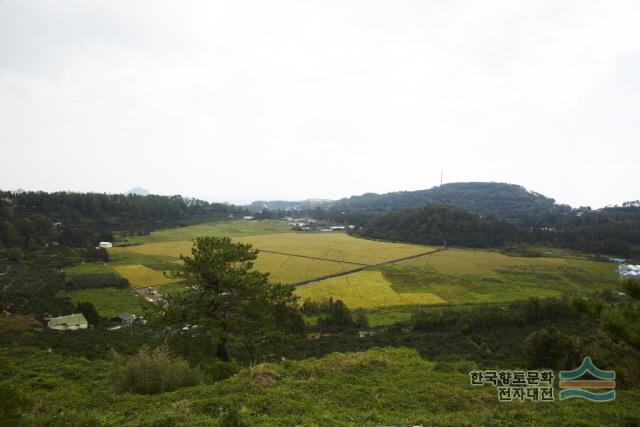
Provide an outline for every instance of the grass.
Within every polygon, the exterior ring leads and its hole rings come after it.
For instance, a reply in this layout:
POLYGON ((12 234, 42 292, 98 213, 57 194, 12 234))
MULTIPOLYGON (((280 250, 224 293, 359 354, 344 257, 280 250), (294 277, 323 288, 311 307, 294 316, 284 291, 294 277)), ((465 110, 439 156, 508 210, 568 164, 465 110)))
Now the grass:
POLYGON ((230 237, 237 236, 281 233, 290 231, 290 228, 286 222, 270 220, 258 221, 235 220, 233 221, 224 221, 204 224, 200 224, 154 231, 145 236, 134 236, 129 238, 129 243, 137 244, 178 241, 183 240, 192 240, 198 237, 217 236, 226 236, 230 237))
POLYGON ((245 243, 250 243, 258 249, 325 259, 335 261, 357 263, 367 265, 377 264, 430 251, 435 249, 431 247, 396 243, 382 242, 356 238, 343 233, 285 233, 270 235, 240 237, 233 240, 245 243))
POLYGON ((577 399, 547 403, 518 402, 498 403, 496 388, 489 386, 473 387, 469 385, 468 371, 473 368, 472 362, 436 363, 422 359, 416 351, 404 348, 373 348, 363 352, 330 354, 321 358, 261 364, 243 370, 229 378, 211 385, 201 385, 152 396, 115 393, 108 380, 109 362, 50 353, 39 349, 0 349, 0 360, 5 380, 17 385, 23 395, 28 396, 31 405, 24 413, 22 425, 42 426, 46 425, 157 426, 163 425, 340 426, 418 425, 433 426, 554 426, 567 425, 591 427, 606 425, 638 425, 640 421, 637 404, 640 399, 640 389, 618 389, 615 401, 600 404, 577 399), (222 421, 230 407, 237 411, 239 420, 233 424, 222 421))
POLYGON ((137 314, 142 314, 142 307, 140 303, 140 299, 132 289, 108 288, 102 288, 98 289, 83 289, 69 292, 64 294, 74 303, 85 302, 91 302, 96 308, 99 314, 104 317, 114 317, 121 313, 126 312, 137 314))
POLYGON ((112 267, 122 276, 128 279, 131 285, 136 288, 163 285, 176 282, 177 280, 165 276, 162 272, 151 269, 143 265, 116 265, 112 267))
POLYGON ((565 292, 579 293, 596 291, 616 286, 618 281, 615 269, 610 263, 597 262, 576 258, 542 258, 511 257, 492 251, 464 249, 451 249, 382 267, 385 278, 391 282, 394 289, 399 292, 433 292, 453 304, 492 302, 503 302, 534 297, 550 297, 559 296, 565 292))
POLYGON ((327 298, 340 299, 350 308, 367 308, 400 305, 427 304, 443 304, 447 302, 435 294, 427 292, 399 293, 393 290, 389 282, 385 279, 380 271, 361 271, 344 276, 328 279, 296 288, 295 292, 300 298, 301 303, 308 298, 314 300, 319 300, 327 298))
POLYGON ((108 274, 113 272, 106 264, 100 263, 96 263, 84 262, 64 269, 65 273, 71 276, 81 275, 88 274, 108 274))
POLYGON ((150 255, 141 253, 131 252, 117 251, 110 254, 110 258, 109 265, 132 265, 136 264, 143 265, 155 270, 162 271, 168 271, 175 267, 180 260, 176 257, 161 255, 150 255))
POLYGON ((167 284, 160 286, 159 285, 156 289, 160 295, 173 295, 181 292, 185 290, 187 286, 186 284, 182 283, 170 283, 172 284, 167 284))

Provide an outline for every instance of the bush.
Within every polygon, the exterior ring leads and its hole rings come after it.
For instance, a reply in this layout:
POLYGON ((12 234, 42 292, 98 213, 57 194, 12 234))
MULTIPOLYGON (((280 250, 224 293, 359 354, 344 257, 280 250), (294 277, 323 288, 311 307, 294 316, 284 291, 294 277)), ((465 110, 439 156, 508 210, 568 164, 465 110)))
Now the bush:
POLYGON ((240 368, 236 363, 224 361, 217 359, 211 359, 199 365, 199 367, 203 374, 205 382, 215 382, 223 380, 232 376, 239 372, 240 368))
POLYGON ((145 348, 141 349, 137 354, 129 358, 124 358, 117 354, 113 354, 113 369, 111 375, 112 382, 118 392, 128 392, 142 394, 156 394, 174 390, 179 388, 197 385, 200 381, 199 371, 192 369, 184 359, 171 355, 168 349, 164 346, 151 350, 145 348))

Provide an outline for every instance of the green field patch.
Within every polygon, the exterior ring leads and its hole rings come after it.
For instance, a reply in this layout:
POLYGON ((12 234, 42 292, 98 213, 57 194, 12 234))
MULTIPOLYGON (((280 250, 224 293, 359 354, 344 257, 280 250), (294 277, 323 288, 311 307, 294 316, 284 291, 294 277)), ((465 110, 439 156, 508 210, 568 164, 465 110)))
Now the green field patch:
POLYGON ((391 282, 394 289, 399 292, 434 292, 453 304, 489 302, 503 302, 534 297, 551 297, 558 296, 565 292, 578 293, 595 291, 609 288, 617 284, 617 276, 612 264, 575 258, 511 257, 492 251, 464 249, 451 249, 382 267, 385 278, 391 282))
POLYGON ((435 250, 435 248, 425 246, 375 241, 351 237, 344 233, 333 232, 335 233, 284 233, 271 235, 251 236, 237 238, 233 240, 244 243, 251 243, 255 248, 269 251, 313 257, 322 259, 371 265, 385 262, 435 250))
POLYGON ((166 284, 155 288, 159 294, 166 296, 169 295, 174 295, 182 292, 187 289, 188 285, 184 283, 169 283, 171 284, 166 284))
POLYGON ((69 267, 65 267, 64 271, 67 275, 71 276, 89 274, 104 274, 113 273, 109 266, 103 263, 98 263, 85 262, 69 267))
POLYGON ((130 284, 136 288, 162 285, 170 283, 175 283, 177 280, 165 276, 162 272, 151 269, 143 265, 117 265, 112 267, 122 276, 129 280, 130 284))
POLYGON ((107 317, 114 317, 124 312, 142 315, 142 307, 140 299, 132 289, 127 288, 123 289, 115 288, 101 288, 99 289, 84 289, 68 292, 63 295, 69 297, 72 302, 76 304, 80 302, 89 302, 94 305, 100 316, 107 317))
POLYGON ((110 254, 110 258, 109 265, 113 266, 116 265, 135 265, 137 264, 145 266, 158 271, 168 271, 176 267, 177 263, 180 262, 179 258, 170 256, 160 255, 150 255, 142 253, 119 251, 110 254))
POLYGON ((300 303, 308 298, 312 300, 321 300, 330 298, 342 300, 349 308, 365 308, 401 305, 424 304, 443 304, 447 302, 439 296, 429 292, 418 292, 410 294, 397 292, 392 289, 389 282, 385 279, 380 271, 361 271, 347 275, 324 280, 310 284, 297 287, 294 292, 300 297, 300 303))
POLYGON ((234 221, 224 221, 212 223, 191 225, 189 226, 166 229, 151 232, 149 235, 141 236, 133 236, 128 238, 129 243, 137 244, 178 241, 183 240, 192 240, 198 237, 204 237, 213 236, 220 237, 225 236, 229 237, 238 236, 281 233, 290 231, 290 228, 286 222, 270 220, 256 221, 236 220, 234 221))

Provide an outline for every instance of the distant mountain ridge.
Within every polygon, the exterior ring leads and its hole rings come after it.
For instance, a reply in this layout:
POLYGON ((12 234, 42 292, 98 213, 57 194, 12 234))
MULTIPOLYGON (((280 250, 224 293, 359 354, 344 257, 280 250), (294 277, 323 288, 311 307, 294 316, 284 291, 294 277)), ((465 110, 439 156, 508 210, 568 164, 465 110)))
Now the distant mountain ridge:
POLYGON ((538 215, 566 209, 570 210, 569 206, 556 204, 555 200, 538 193, 530 191, 519 185, 493 182, 468 182, 464 183, 450 183, 424 190, 394 192, 383 194, 368 193, 358 196, 341 199, 330 205, 334 209, 377 213, 388 212, 401 209, 421 207, 431 203, 447 204, 459 207, 480 214, 491 214, 502 217, 538 215))

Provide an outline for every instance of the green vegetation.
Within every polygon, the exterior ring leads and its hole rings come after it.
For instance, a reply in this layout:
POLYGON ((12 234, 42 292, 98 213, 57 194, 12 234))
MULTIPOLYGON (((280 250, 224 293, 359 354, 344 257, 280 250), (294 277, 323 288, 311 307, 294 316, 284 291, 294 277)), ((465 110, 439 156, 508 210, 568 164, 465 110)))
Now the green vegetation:
POLYGON ((211 358, 212 353, 223 362, 228 362, 232 359, 250 361, 263 360, 285 342, 304 333, 304 323, 301 315, 295 304, 295 298, 290 287, 269 282, 267 274, 251 269, 258 252, 249 245, 234 243, 227 237, 196 238, 191 256, 181 256, 182 263, 172 273, 173 277, 183 280, 192 285, 182 292, 167 296, 167 304, 156 307, 153 321, 161 328, 179 328, 185 332, 171 340, 173 345, 188 353, 193 362, 198 344, 193 338, 204 338, 203 357, 211 358), (187 348, 182 346, 186 338, 187 348))
POLYGON ((65 268, 64 271, 66 274, 72 277, 79 275, 92 274, 108 274, 113 272, 106 264, 102 263, 82 262, 82 263, 65 268))
MULTIPOLYGON (((507 214, 509 223, 442 206, 384 216, 389 222, 352 212, 315 212, 324 223, 357 224, 366 235, 366 224, 376 224, 375 236, 441 245, 440 239, 472 246, 492 246, 503 241, 513 243, 493 251, 434 247, 359 239, 344 233, 291 233, 283 221, 226 221, 243 210, 176 197, 139 199, 105 195, 29 194, 0 199, 0 424, 33 426, 128 425, 378 425, 401 424, 446 425, 639 425, 640 371, 639 286, 630 282, 619 289, 615 265, 575 254, 572 250, 537 246, 550 241, 566 248, 597 247, 600 254, 639 241, 635 205, 594 213, 553 208, 542 217, 523 219, 516 206, 507 214), (599 368, 616 371, 617 399, 603 406, 574 400, 549 404, 499 403, 493 387, 471 388, 467 374, 470 369, 573 368, 588 354, 599 368), (71 332, 52 331, 45 327, 47 317, 81 312, 95 328, 71 332), (122 312, 141 314, 144 305, 146 323, 111 331, 108 319, 122 312), (131 246, 96 251, 95 239, 126 239, 131 246), (152 285, 162 297, 156 305, 143 301, 159 297, 150 291, 131 289, 152 285), (296 283, 341 274, 294 288, 272 282, 296 283), (49 215, 60 216, 64 225, 55 225, 49 215), (194 224, 216 218, 224 222, 194 224)), ((525 199, 544 210, 548 200, 512 188, 515 201, 525 199)), ((492 207, 495 200, 469 200, 470 205, 492 207)), ((282 218, 281 213, 259 212, 256 216, 282 218)))
POLYGON ((110 252, 110 259, 109 266, 122 265, 143 265, 154 270, 161 271, 168 271, 174 268, 179 261, 179 258, 171 256, 155 255, 151 255, 133 252, 123 252, 118 251, 114 252, 110 252))
POLYGON ((137 244, 180 241, 183 240, 192 240, 199 237, 229 237, 250 235, 273 234, 291 231, 285 221, 256 221, 236 220, 234 221, 222 221, 213 223, 199 224, 175 228, 165 229, 151 232, 149 235, 139 236, 133 236, 129 238, 129 242, 137 244))
POLYGON ((381 267, 385 278, 389 281, 395 291, 404 293, 417 292, 431 292, 453 304, 489 302, 503 302, 534 297, 546 297, 559 296, 563 293, 585 293, 613 288, 617 283, 617 273, 613 264, 572 258, 544 258, 509 257, 497 252, 465 249, 450 249, 425 256, 381 267))
POLYGON ((383 194, 370 193, 360 196, 355 196, 337 201, 333 208, 344 211, 355 210, 363 212, 383 212, 396 211, 401 209, 422 207, 429 203, 437 203, 453 205, 480 214, 490 214, 507 217, 517 217, 525 215, 542 215, 557 211, 566 212, 570 207, 556 205, 554 200, 537 193, 531 192, 520 186, 511 184, 487 182, 471 182, 467 183, 449 183, 426 190, 406 191, 383 194))
POLYGON ((141 349, 136 355, 126 358, 117 354, 113 354, 113 366, 111 374, 111 379, 117 392, 125 392, 143 394, 156 394, 175 390, 179 388, 193 386, 200 382, 200 376, 198 371, 191 368, 184 359, 171 355, 167 347, 162 346, 152 350, 145 348, 141 349))
POLYGON ((114 317, 121 313, 126 312, 140 315, 142 312, 142 307, 140 299, 132 289, 103 288, 99 289, 83 289, 65 293, 62 295, 69 298, 75 304, 82 302, 89 302, 94 305, 100 316, 109 318, 114 317))
POLYGON ((381 239, 431 245, 448 245, 472 247, 493 247, 502 246, 511 241, 519 241, 519 237, 515 237, 517 230, 508 223, 490 216, 485 217, 469 212, 457 207, 444 205, 428 205, 420 208, 406 209, 377 215, 361 225, 354 233, 368 238, 381 239))
POLYGON ((497 401, 495 388, 489 387, 470 387, 467 372, 474 366, 467 363, 434 363, 423 359, 412 349, 374 348, 365 352, 351 353, 335 353, 322 358, 263 364, 244 369, 237 374, 215 384, 183 388, 171 393, 148 395, 119 394, 113 391, 108 374, 113 363, 106 361, 89 361, 83 358, 29 349, 0 349, 0 365, 8 381, 20 385, 19 391, 28 397, 28 410, 22 412, 22 425, 38 426, 51 425, 79 426, 84 425, 120 426, 163 425, 222 425, 232 412, 243 424, 255 426, 292 425, 382 425, 405 424, 440 425, 525 425, 546 426, 569 425, 596 426, 611 424, 632 425, 640 422, 636 404, 640 398, 638 389, 618 391, 615 401, 598 405, 577 399, 546 404, 526 403, 501 403, 497 401))

